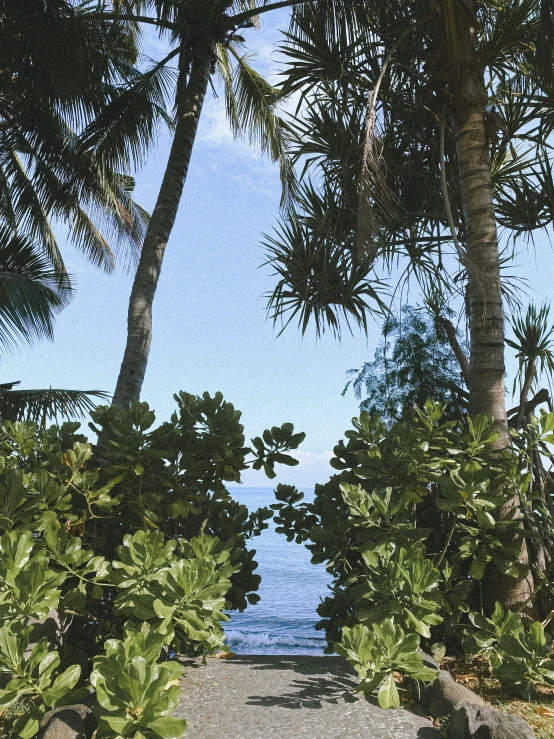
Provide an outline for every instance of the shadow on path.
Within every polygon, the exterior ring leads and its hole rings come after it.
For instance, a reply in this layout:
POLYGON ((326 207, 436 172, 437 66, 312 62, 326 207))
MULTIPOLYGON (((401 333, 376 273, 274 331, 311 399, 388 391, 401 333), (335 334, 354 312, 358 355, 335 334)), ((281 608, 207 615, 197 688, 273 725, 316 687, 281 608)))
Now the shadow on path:
POLYGON ((249 696, 247 704, 262 706, 278 706, 293 709, 303 708, 318 709, 322 708, 324 703, 335 704, 341 699, 348 703, 356 703, 358 699, 352 695, 352 690, 356 685, 355 681, 339 676, 333 677, 315 677, 304 680, 293 680, 290 685, 291 691, 286 693, 274 696, 249 696))
POLYGON ((237 736, 243 739, 309 737, 316 739, 362 738, 385 739, 440 739, 440 735, 427 719, 407 709, 384 711, 374 702, 352 693, 358 684, 356 674, 341 657, 239 655, 230 660, 208 659, 206 666, 200 666, 200 660, 183 660, 186 666, 193 669, 189 674, 192 682, 184 683, 183 717, 190 718, 190 739, 226 739, 237 736))

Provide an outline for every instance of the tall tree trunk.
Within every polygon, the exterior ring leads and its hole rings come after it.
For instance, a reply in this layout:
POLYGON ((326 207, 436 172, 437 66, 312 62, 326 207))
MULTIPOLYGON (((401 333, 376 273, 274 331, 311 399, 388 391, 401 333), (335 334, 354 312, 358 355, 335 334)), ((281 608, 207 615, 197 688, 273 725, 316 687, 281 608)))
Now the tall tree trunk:
MULTIPOLYGON (((499 248, 493 197, 490 156, 486 137, 484 114, 487 101, 483 67, 477 53, 474 37, 477 21, 475 0, 462 0, 468 12, 456 18, 457 25, 452 36, 452 61, 451 110, 455 125, 457 154, 467 250, 469 331, 470 335, 470 362, 469 381, 470 411, 472 415, 484 414, 492 419, 500 435, 497 447, 504 448, 509 442, 504 380, 505 366, 504 316, 501 290, 499 248)), ((522 540, 518 563, 519 577, 505 576, 491 572, 487 582, 486 593, 489 604, 499 599, 506 607, 517 607, 528 601, 533 591, 533 582, 526 543, 522 540)), ((502 508, 501 517, 506 518, 519 508, 519 498, 511 497, 502 508)))
POLYGON ((470 343, 470 362, 469 377, 470 411, 472 415, 485 414, 492 418, 501 436, 500 444, 504 445, 508 438, 508 429, 505 397, 504 320, 501 290, 498 240, 492 190, 490 160, 486 141, 483 110, 482 106, 477 110, 469 110, 457 116, 457 149, 467 248, 468 296, 470 343))
POLYGON ((184 185, 187 175, 200 117, 210 78, 212 61, 211 49, 207 49, 205 53, 194 58, 187 81, 185 70, 181 70, 177 86, 177 123, 166 169, 158 197, 147 231, 129 302, 127 343, 112 404, 122 407, 139 398, 147 365, 152 335, 152 308, 167 243, 174 225, 184 185))

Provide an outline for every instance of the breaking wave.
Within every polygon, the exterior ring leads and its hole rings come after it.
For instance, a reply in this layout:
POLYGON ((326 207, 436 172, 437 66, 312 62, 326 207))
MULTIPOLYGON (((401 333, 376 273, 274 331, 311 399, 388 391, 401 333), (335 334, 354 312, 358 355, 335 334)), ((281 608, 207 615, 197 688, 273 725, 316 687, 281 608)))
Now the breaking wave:
POLYGON ((294 654, 298 655, 321 654, 325 645, 325 639, 321 637, 304 637, 287 634, 273 634, 261 632, 252 632, 229 629, 225 632, 229 645, 232 650, 246 654, 250 653, 261 654, 294 654))

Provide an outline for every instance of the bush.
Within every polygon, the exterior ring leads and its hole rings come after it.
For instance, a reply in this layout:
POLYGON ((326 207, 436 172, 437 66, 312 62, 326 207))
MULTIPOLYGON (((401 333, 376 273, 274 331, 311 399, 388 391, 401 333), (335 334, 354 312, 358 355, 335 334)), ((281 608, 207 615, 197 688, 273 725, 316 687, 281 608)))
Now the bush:
POLYGON ((27 706, 11 727, 12 734, 27 739, 36 733, 44 710, 80 700, 94 688, 97 700, 98 738, 124 737, 173 739, 182 735, 186 723, 170 716, 178 700, 181 666, 172 660, 178 653, 207 654, 225 645, 222 623, 230 619, 225 610, 242 609, 258 601, 255 553, 246 544, 266 527, 272 512, 265 508, 252 513, 231 499, 224 483, 240 481, 240 473, 250 465, 273 477, 275 463, 297 464, 286 452, 299 446, 305 435, 295 434, 291 424, 275 427, 253 440, 253 449, 246 447, 239 413, 219 395, 198 397, 182 393, 175 397, 179 408, 170 421, 154 429, 155 416, 144 403, 135 403, 127 410, 99 408, 92 414, 101 442, 95 454, 74 423, 42 430, 29 423, 5 423, 0 436, 0 712, 18 704, 27 706), (55 633, 36 639, 34 621, 43 622, 50 616, 56 625, 55 633))
MULTIPOLYGON (((485 417, 456 421, 444 421, 442 406, 428 400, 423 409, 415 408, 412 417, 389 427, 378 418, 363 411, 336 449, 331 465, 339 472, 325 484, 316 486, 314 502, 306 504, 296 488, 280 485, 276 490, 277 530, 293 540, 306 543, 315 564, 324 562, 333 579, 331 594, 320 604, 318 629, 325 630, 330 651, 348 649, 352 660, 351 634, 360 624, 374 631, 387 618, 410 639, 417 633, 438 657, 471 641, 489 651, 496 642, 498 655, 504 648, 503 667, 494 671, 505 683, 508 672, 515 675, 516 668, 507 651, 522 661, 523 649, 534 650, 527 636, 508 637, 524 640, 518 649, 501 634, 521 623, 515 614, 497 614, 487 622, 487 603, 482 586, 500 575, 519 577, 518 557, 523 537, 550 547, 550 533, 553 522, 547 495, 531 485, 531 459, 536 452, 549 453, 546 445, 554 442, 554 413, 532 418, 524 433, 514 436, 514 444, 500 452, 495 445, 498 436, 485 417), (501 508, 512 496, 519 500, 518 516, 502 517, 501 508)), ((542 607, 552 611, 552 586, 545 568, 533 572, 541 584, 542 607)), ((541 672, 538 667, 518 681, 528 686, 541 672)), ((360 646, 357 663, 364 663, 360 646)), ((542 644, 541 660, 548 645, 542 644)))

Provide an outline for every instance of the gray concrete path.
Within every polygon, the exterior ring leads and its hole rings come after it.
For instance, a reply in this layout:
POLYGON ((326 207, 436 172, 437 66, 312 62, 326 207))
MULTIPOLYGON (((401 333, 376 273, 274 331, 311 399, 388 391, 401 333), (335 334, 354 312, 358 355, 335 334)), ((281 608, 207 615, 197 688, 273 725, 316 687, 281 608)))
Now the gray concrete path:
POLYGON ((204 667, 197 661, 187 661, 183 684, 182 700, 177 715, 188 720, 186 739, 304 739, 440 739, 440 735, 427 720, 402 709, 385 711, 361 697, 351 694, 357 680, 346 663, 338 657, 238 656, 231 660, 210 659, 204 667))

